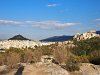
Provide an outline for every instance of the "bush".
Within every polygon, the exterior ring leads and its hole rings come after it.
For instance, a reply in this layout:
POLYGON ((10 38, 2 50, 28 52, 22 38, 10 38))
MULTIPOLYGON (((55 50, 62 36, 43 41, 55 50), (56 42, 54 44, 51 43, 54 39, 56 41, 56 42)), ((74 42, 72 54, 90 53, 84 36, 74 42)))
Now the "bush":
POLYGON ((6 56, 5 61, 7 63, 4 63, 8 66, 10 67, 8 68, 14 68, 18 62, 19 64, 20 62, 20 55, 19 54, 10 52, 11 53, 7 54, 7 58, 6 56))
POLYGON ((67 61, 65 66, 63 66, 63 68, 71 72, 74 71, 78 71, 80 69, 79 64, 74 58, 75 57, 72 57, 67 61))
POLYGON ((88 63, 89 61, 89 56, 81 55, 83 56, 75 56, 75 60, 80 63, 88 63))
POLYGON ((42 50, 40 49, 36 50, 35 50, 33 54, 34 63, 35 62, 39 62, 41 58, 42 54, 42 50))
POLYGON ((4 53, 0 53, 0 66, 3 65, 4 65, 5 61, 4 63, 5 58, 4 53))
POLYGON ((78 64, 74 63, 69 63, 66 65, 66 69, 71 72, 74 71, 79 71, 79 69, 80 69, 78 64))
POLYGON ((60 64, 65 64, 69 58, 70 57, 70 53, 68 48, 64 46, 57 46, 54 50, 53 55, 55 59, 55 61, 59 63, 60 64))
POLYGON ((33 51, 29 49, 28 50, 24 50, 21 56, 21 62, 28 63, 30 63, 34 61, 33 56, 33 51))

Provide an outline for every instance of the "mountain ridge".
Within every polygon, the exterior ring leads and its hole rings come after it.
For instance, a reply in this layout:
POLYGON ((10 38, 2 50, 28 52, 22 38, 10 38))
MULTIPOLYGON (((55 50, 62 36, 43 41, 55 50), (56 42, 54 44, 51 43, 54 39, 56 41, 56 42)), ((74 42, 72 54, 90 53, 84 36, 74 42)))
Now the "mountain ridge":
POLYGON ((11 38, 7 39, 10 40, 31 40, 27 38, 26 38, 19 34, 20 35, 16 35, 11 38))
POLYGON ((65 35, 61 36, 55 36, 44 39, 43 39, 39 41, 46 42, 61 42, 73 39, 73 36, 70 36, 65 35))
POLYGON ((96 31, 96 34, 100 34, 100 31, 96 31))
MULTIPOLYGON (((42 39, 38 41, 45 42, 61 42, 73 39, 74 35, 73 36, 67 35, 63 35, 61 36, 55 36, 43 39, 42 39)), ((20 35, 16 35, 11 38, 7 39, 10 40, 31 40, 27 38, 26 38, 19 34, 20 35)), ((100 31, 96 31, 96 34, 100 34, 100 31)))

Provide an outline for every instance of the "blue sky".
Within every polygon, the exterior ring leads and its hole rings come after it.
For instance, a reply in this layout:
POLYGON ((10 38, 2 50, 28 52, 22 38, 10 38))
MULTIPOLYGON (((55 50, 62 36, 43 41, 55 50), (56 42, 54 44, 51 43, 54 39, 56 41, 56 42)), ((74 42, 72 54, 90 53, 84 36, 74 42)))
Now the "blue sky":
POLYGON ((0 0, 0 39, 8 39, 8 38, 13 36, 17 34, 20 34, 28 38, 37 40, 42 39, 53 36, 68 35, 73 35, 77 33, 78 32, 80 33, 92 30, 100 30, 100 0, 0 0))

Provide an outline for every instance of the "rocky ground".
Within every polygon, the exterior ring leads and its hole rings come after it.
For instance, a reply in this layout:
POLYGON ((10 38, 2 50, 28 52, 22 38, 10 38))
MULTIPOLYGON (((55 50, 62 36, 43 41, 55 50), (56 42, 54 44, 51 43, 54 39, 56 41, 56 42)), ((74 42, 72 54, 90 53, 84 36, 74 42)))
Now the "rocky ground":
POLYGON ((68 71, 67 71, 59 66, 58 65, 51 63, 53 64, 44 64, 40 62, 41 63, 31 64, 22 64, 22 66, 17 70, 13 70, 6 74, 0 74, 3 75, 69 75, 68 71))
MULTIPOLYGON (((40 62, 39 63, 33 64, 24 64, 26 63, 21 64, 22 66, 18 69, 14 69, 12 70, 8 73, 4 74, 0 74, 1 75, 100 75, 100 65, 95 65, 88 63, 82 63, 80 66, 80 71, 73 72, 69 72, 57 65, 52 63, 50 64, 44 64, 40 62)), ((6 71, 7 70, 7 66, 0 66, 0 72, 6 71)))
POLYGON ((80 71, 82 74, 83 75, 100 75, 100 65, 95 65, 88 63, 82 63, 82 65, 80 67, 80 71))

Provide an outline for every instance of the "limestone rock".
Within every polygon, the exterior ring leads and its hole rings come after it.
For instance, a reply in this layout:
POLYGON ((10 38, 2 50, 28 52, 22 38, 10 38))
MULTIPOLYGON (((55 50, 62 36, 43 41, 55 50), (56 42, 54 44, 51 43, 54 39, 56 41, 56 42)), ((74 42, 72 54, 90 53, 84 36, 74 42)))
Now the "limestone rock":
POLYGON ((69 75, 69 73, 65 70, 61 68, 61 67, 57 65, 52 63, 52 64, 47 65, 47 64, 38 63, 33 65, 32 64, 26 65, 24 68, 22 75, 69 75))
POLYGON ((80 67, 80 71, 82 74, 83 75, 100 75, 100 65, 95 65, 88 63, 82 63, 82 65, 80 67))

